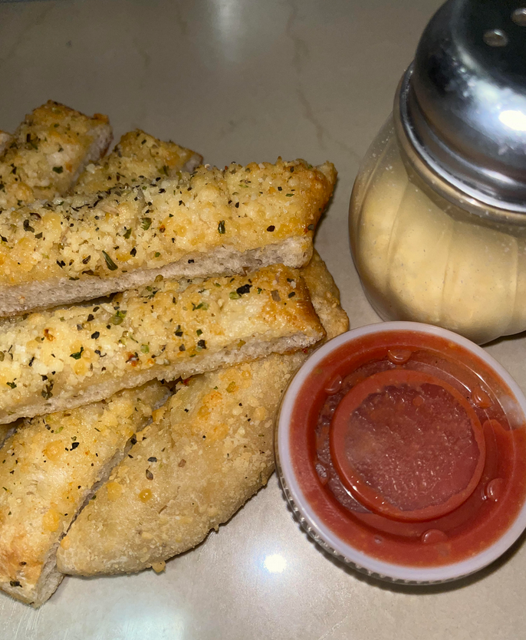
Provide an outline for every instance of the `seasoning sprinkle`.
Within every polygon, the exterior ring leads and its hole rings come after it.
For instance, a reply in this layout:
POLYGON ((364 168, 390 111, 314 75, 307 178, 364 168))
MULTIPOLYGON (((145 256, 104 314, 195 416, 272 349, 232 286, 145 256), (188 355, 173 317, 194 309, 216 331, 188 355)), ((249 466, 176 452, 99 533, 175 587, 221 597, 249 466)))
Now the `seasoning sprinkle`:
POLYGON ((117 265, 115 263, 108 254, 104 251, 102 251, 104 257, 107 265, 110 270, 113 271, 118 269, 117 265))
POLYGON ((250 288, 251 290, 252 286, 251 284, 246 284, 242 286, 241 286, 236 289, 236 293, 240 296, 250 293, 250 288))

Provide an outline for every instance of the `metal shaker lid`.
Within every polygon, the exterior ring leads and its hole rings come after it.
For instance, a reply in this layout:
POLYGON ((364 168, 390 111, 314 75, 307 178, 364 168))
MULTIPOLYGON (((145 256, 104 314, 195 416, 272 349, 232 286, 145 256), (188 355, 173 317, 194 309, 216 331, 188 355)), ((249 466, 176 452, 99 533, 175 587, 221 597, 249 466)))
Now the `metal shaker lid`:
POLYGON ((513 211, 526 211, 526 0, 499 0, 448 0, 433 17, 421 37, 414 61, 403 78, 397 108, 405 133, 421 157, 440 177, 468 195, 488 204, 513 211))

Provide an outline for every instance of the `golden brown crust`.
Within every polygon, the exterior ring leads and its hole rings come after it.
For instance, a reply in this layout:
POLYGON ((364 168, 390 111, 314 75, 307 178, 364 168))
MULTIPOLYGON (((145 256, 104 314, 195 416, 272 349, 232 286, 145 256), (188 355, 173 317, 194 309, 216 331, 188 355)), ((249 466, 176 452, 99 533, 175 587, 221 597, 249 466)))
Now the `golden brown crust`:
POLYGON ((278 352, 304 348, 316 343, 325 335, 311 304, 307 289, 297 271, 277 264, 246 276, 216 278, 195 282, 160 281, 137 291, 129 291, 114 297, 111 302, 47 311, 4 322, 0 327, 0 423, 8 423, 19 417, 38 415, 106 398, 123 388, 133 387, 155 378, 174 379, 181 375, 189 375, 278 352))
POLYGON ((327 339, 329 340, 349 330, 349 320, 345 311, 341 308, 340 293, 331 274, 316 250, 314 252, 311 262, 301 270, 301 274, 305 281, 315 310, 327 334, 327 339))
POLYGON ((87 162, 98 160, 105 152, 111 141, 111 129, 107 117, 99 114, 89 117, 53 101, 49 101, 28 115, 15 133, 9 145, 0 159, 0 209, 15 207, 41 199, 50 199, 67 192, 87 162))
POLYGON ((149 422, 153 411, 168 395, 167 389, 156 381, 137 389, 124 391, 105 401, 74 410, 49 415, 24 421, 18 430, 5 444, 0 453, 0 578, 0 588, 21 601, 39 606, 52 594, 61 579, 55 568, 55 554, 58 542, 68 529, 76 514, 96 483, 107 477, 112 466, 122 459, 129 439, 149 422))
POLYGON ((58 552, 58 565, 62 571, 84 575, 138 571, 189 549, 200 543, 211 529, 226 521, 266 482, 273 469, 273 417, 284 389, 302 357, 294 356, 276 356, 192 378, 186 386, 180 385, 178 391, 158 413, 156 422, 146 429, 130 452, 133 457, 120 464, 111 476, 109 484, 98 491, 97 496, 82 512, 58 552))
MULTIPOLYGON (((200 543, 212 529, 227 521, 244 503, 266 483, 274 468, 273 447, 274 423, 284 389, 307 355, 304 351, 285 356, 273 355, 265 359, 220 370, 192 378, 188 386, 180 385, 177 394, 155 415, 155 421, 131 451, 132 456, 116 468, 108 485, 100 490, 95 501, 90 502, 74 524, 58 553, 59 569, 68 573, 87 575, 138 571, 151 566, 158 568, 165 560, 200 543)), ((347 316, 339 305, 339 293, 322 260, 315 253, 315 262, 309 269, 309 281, 313 284, 312 303, 333 337, 348 328, 347 316)))
POLYGON ((89 165, 81 175, 74 188, 74 194, 89 194, 107 190, 116 186, 132 185, 153 180, 159 177, 175 177, 182 171, 192 171, 197 165, 201 163, 203 158, 197 153, 171 142, 163 142, 140 130, 134 130, 123 135, 113 151, 99 163, 89 165))
POLYGON ((181 180, 169 179, 156 184, 124 188, 93 196, 75 196, 51 203, 41 203, 4 212, 0 219, 0 285, 16 292, 16 285, 50 281, 58 288, 64 282, 77 287, 88 286, 96 279, 108 279, 120 291, 119 278, 141 269, 155 269, 180 261, 196 262, 214 250, 227 249, 237 254, 278 244, 292 238, 299 238, 311 245, 315 227, 332 193, 335 179, 334 167, 329 163, 316 169, 302 161, 286 162, 280 160, 275 164, 232 165, 223 171, 213 168, 200 167, 192 174, 182 174, 181 180))

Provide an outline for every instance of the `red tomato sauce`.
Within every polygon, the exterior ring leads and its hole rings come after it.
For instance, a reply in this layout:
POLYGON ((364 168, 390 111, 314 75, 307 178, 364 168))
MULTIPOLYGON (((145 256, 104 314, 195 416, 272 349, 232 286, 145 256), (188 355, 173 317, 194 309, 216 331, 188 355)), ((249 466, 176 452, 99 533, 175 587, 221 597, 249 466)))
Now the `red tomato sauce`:
POLYGON ((303 493, 322 522, 348 544, 383 561, 410 566, 437 566, 461 561, 487 548, 508 529, 526 500, 526 428, 524 416, 508 387, 483 361, 461 347, 439 337, 409 331, 365 336, 329 354, 305 381, 292 412, 290 443, 292 464, 303 493))

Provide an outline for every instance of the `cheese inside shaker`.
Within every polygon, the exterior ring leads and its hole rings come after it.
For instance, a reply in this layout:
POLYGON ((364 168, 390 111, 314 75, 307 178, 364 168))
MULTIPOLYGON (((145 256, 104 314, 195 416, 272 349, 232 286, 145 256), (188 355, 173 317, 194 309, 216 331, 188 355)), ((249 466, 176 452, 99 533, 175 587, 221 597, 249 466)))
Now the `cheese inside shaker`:
MULTIPOLYGON (((481 92, 480 87, 496 82, 491 73, 507 60, 485 60, 494 53, 483 39, 488 22, 474 22, 475 0, 450 0, 437 12, 424 32, 414 62, 402 79, 395 99, 393 113, 367 152, 354 186, 349 213, 349 226, 353 258, 367 297, 383 320, 410 320, 438 325, 461 334, 479 344, 526 330, 526 175, 525 132, 512 129, 505 98, 523 108, 526 121, 526 86, 501 86, 501 95, 481 92), (457 76, 459 54, 468 50, 475 59, 474 67, 457 76), (440 59, 442 77, 433 67, 440 59), (481 72, 481 60, 489 66, 481 72), (447 88, 437 86, 442 81, 447 88), (494 126, 496 118, 501 128, 494 126)), ((508 29, 509 46, 513 48, 515 31, 508 29)))

